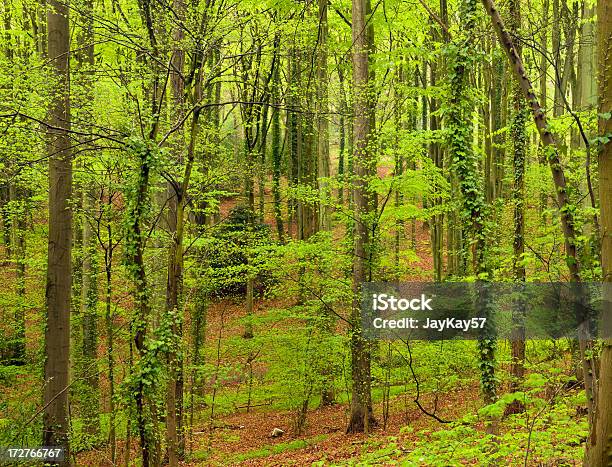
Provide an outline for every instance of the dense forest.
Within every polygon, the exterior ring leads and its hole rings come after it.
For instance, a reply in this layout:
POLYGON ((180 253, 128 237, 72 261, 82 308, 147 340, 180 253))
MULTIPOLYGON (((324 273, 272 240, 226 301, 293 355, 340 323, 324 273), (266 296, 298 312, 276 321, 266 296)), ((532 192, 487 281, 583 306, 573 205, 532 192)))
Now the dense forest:
POLYGON ((63 458, 46 458, 50 465, 106 466, 213 465, 510 465, 603 467, 612 465, 612 159, 612 0, 4 0, 0 7, 0 445, 4 462, 11 448, 63 447, 63 458), (512 340, 489 331, 476 340, 371 339, 364 334, 361 300, 364 283, 477 283, 483 310, 496 283, 603 283, 602 335, 530 340, 518 312, 512 340))

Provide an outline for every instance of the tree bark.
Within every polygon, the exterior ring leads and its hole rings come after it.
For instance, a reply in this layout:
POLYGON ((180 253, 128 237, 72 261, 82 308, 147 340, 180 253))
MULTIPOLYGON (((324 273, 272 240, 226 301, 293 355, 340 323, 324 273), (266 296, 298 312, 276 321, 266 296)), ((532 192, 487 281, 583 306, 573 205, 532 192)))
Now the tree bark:
POLYGON ((273 181, 272 188, 274 203, 274 214, 278 238, 281 243, 284 243, 285 238, 282 214, 280 185, 281 179, 281 160, 282 156, 280 118, 280 108, 281 103, 280 90, 281 83, 280 82, 280 44, 281 36, 277 34, 274 41, 274 64, 272 80, 272 100, 274 106, 272 110, 272 149, 273 181))
POLYGON ((599 158, 599 182, 601 214, 602 269, 604 293, 604 306, 602 319, 604 339, 600 356, 600 375, 594 420, 587 445, 585 464, 590 467, 606 467, 612 465, 612 304, 612 138, 612 117, 612 72, 611 68, 612 58, 612 0, 599 0, 597 10, 597 33, 599 48, 598 62, 599 74, 599 136, 608 139, 601 143, 599 158))
MULTIPOLYGON (((525 190, 524 181, 527 150, 526 109, 523 94, 517 81, 512 87, 513 114, 510 133, 513 146, 513 165, 514 171, 512 196, 514 208, 513 261, 513 280, 521 285, 526 279, 526 270, 523 262, 525 250, 524 236, 525 230, 525 209, 524 205, 525 190)), ((520 296, 513 302, 513 316, 514 326, 512 344, 512 357, 510 373, 513 379, 510 385, 511 392, 517 391, 524 377, 525 348, 524 299, 520 296)), ((520 1, 512 0, 509 6, 510 14, 509 26, 511 34, 519 36, 521 27, 521 16, 520 1)), ((506 413, 516 413, 524 408, 520 402, 516 401, 507 408, 506 413)), ((522 58, 522 48, 517 45, 517 55, 522 58)))
POLYGON ((48 262, 46 286, 46 303, 47 319, 45 333, 45 363, 44 367, 45 383, 44 391, 43 446, 64 446, 66 459, 56 465, 68 465, 70 457, 69 446, 69 428, 68 395, 70 343, 70 305, 72 280, 71 267, 72 213, 70 202, 72 188, 72 165, 69 132, 70 128, 69 47, 70 40, 69 21, 69 6, 64 2, 49 0, 49 9, 47 13, 48 41, 48 54, 56 84, 49 112, 49 123, 54 129, 48 131, 49 177, 49 217, 48 262))
MULTIPOLYGON (((171 467, 176 467, 184 451, 184 438, 182 434, 183 404, 183 363, 180 350, 182 339, 182 326, 181 307, 183 274, 183 249, 184 199, 186 195, 183 184, 190 182, 184 175, 182 182, 178 181, 168 182, 168 225, 170 237, 170 244, 168 250, 167 282, 166 289, 166 307, 167 319, 171 321, 172 344, 167 357, 170 377, 166 390, 166 432, 168 463, 171 467)), ((184 75, 185 63, 184 38, 185 4, 183 0, 174 0, 173 9, 177 17, 172 36, 173 43, 171 80, 173 107, 173 125, 183 121, 185 109, 185 90, 184 75)), ((178 164, 183 164, 183 153, 185 141, 183 128, 179 128, 173 146, 174 158, 178 164)), ((190 173, 194 154, 189 154, 184 170, 190 173)), ((200 112, 196 109, 191 119, 196 119, 200 112)))
POLYGON ((370 352, 369 344, 362 334, 360 314, 361 287, 367 279, 371 245, 370 229, 368 219, 372 204, 371 196, 368 191, 368 182, 372 175, 373 167, 369 144, 373 109, 370 105, 369 92, 369 43, 366 25, 366 0, 352 0, 353 69, 354 91, 354 186, 353 190, 355 227, 353 261, 353 278, 352 283, 353 299, 351 315, 351 366, 352 386, 351 413, 347 433, 367 432, 374 422, 371 397, 370 352))
POLYGON ((329 186, 330 168, 329 140, 328 99, 328 44, 328 22, 327 18, 328 0, 318 0, 319 29, 317 51, 317 103, 318 107, 317 118, 317 143, 318 187, 322 202, 319 209, 318 230, 331 230, 331 210, 329 206, 331 199, 331 194, 329 186))

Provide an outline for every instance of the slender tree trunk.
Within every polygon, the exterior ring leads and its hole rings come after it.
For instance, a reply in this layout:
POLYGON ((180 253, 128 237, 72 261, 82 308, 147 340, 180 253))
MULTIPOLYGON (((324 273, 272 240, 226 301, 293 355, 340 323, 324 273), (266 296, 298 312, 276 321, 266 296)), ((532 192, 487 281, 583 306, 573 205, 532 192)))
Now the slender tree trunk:
MULTIPOLYGON (((491 64, 487 63, 483 64, 483 75, 484 91, 488 98, 483 104, 484 136, 485 157, 484 168, 484 181, 486 200, 486 204, 491 204, 494 197, 493 160, 493 146, 492 142, 493 138, 492 129, 492 116, 496 110, 492 108, 494 91, 493 84, 495 64, 493 60, 491 64)), ((485 50, 487 55, 491 56, 495 41, 491 41, 489 37, 485 37, 485 50)))
MULTIPOLYGON (((404 82, 404 67, 402 63, 398 64, 397 83, 394 90, 395 94, 396 105, 394 119, 396 137, 395 138, 396 149, 394 152, 394 170, 393 174, 396 178, 402 175, 404 166, 404 159, 399 150, 399 145, 402 128, 402 123, 404 108, 403 104, 404 94, 403 90, 404 82)), ((395 221, 394 234, 394 263, 396 268, 399 268, 401 240, 405 226, 403 219, 398 219, 395 221)), ((395 189, 394 199, 395 208, 398 209, 402 205, 403 197, 399 187, 395 189)), ((384 418, 386 423, 386 414, 384 418)))
POLYGON ((16 365, 22 365, 26 363, 26 321, 25 317, 26 303, 26 219, 28 214, 27 207, 27 192, 12 182, 9 186, 9 190, 15 193, 10 196, 14 201, 12 208, 12 220, 10 223, 11 231, 11 238, 10 242, 13 246, 13 252, 16 269, 16 290, 18 298, 15 305, 15 321, 16 331, 14 339, 15 343, 12 354, 12 362, 16 365))
MULTIPOLYGON (((438 282, 442 280, 443 258, 442 249, 443 251, 443 218, 442 214, 435 214, 431 220, 430 231, 431 229, 431 249, 433 258, 434 280, 438 282)), ((438 142, 432 141, 429 146, 429 151, 430 157, 436 168, 443 171, 443 155, 441 146, 438 142)), ((438 109, 438 102, 434 97, 430 97, 429 128, 432 132, 439 130, 440 124, 440 118, 436 113, 438 109)), ((436 85, 438 70, 438 64, 433 60, 429 62, 430 74, 430 84, 433 89, 436 85)), ((435 206, 440 204, 437 187, 434 187, 432 204, 435 206)), ((432 30, 435 30, 432 24, 432 30)))
POLYGON ((330 168, 329 140, 328 99, 328 37, 328 22, 327 18, 328 0, 318 0, 319 29, 317 51, 317 103, 318 107, 317 118, 317 160, 319 181, 318 186, 322 202, 319 209, 318 230, 331 230, 331 210, 329 204, 331 200, 331 194, 329 186, 330 168))
POLYGON ((561 42, 561 11, 560 4, 561 0, 552 0, 552 34, 551 34, 554 75, 554 84, 555 82, 553 101, 553 116, 557 117, 562 114, 564 109, 561 94, 561 84, 557 77, 557 72, 560 78, 562 71, 561 42))
POLYGON ((16 232, 15 245, 15 253, 17 265, 17 294, 19 298, 16 320, 17 331, 16 336, 17 343, 14 360, 16 364, 24 364, 26 361, 26 321, 25 317, 26 303, 26 230, 26 219, 27 213, 25 205, 25 201, 21 201, 23 206, 20 217, 17 221, 15 227, 16 232))
MULTIPOLYGON (((528 140, 526 126, 527 118, 525 102, 522 91, 519 85, 516 81, 512 87, 513 114, 510 133, 513 146, 513 165, 514 171, 512 196, 514 208, 513 265, 513 274, 515 282, 524 284, 526 277, 526 270, 523 262, 525 250, 524 238, 525 230, 525 209, 524 204, 525 188, 524 184, 525 168, 528 140)), ((515 326, 512 342, 512 352, 511 375, 513 379, 510 386, 512 392, 517 391, 524 376, 525 346, 524 299, 520 297, 514 302, 513 319, 515 326)), ((520 35, 521 25, 521 16, 520 1, 512 0, 509 6, 510 14, 509 26, 511 34, 520 35)), ((522 410, 522 405, 517 401, 506 411, 515 413, 522 410)), ((517 46, 517 53, 521 58, 522 52, 521 47, 517 46)))
MULTIPOLYGON (((80 187, 82 213, 80 217, 81 239, 81 256, 80 260, 81 288, 80 306, 82 329, 82 355, 81 370, 83 374, 85 384, 83 390, 82 404, 84 415, 85 430, 93 436, 99 432, 99 383, 97 363, 98 332, 97 323, 98 285, 98 265, 97 244, 90 218, 92 214, 97 193, 87 186, 80 187)), ((93 1, 87 0, 83 4, 83 12, 81 16, 82 25, 79 37, 79 48, 76 55, 78 66, 78 75, 81 92, 79 96, 80 103, 79 107, 83 110, 82 120, 87 121, 93 109, 94 95, 94 42, 93 19, 93 1)), ((91 133, 92 129, 91 125, 86 124, 83 130, 87 133, 91 133)), ((87 147, 88 143, 84 141, 83 146, 87 147)))
POLYGON ((2 219, 2 237, 5 250, 5 261, 9 261, 12 255, 11 250, 11 230, 9 206, 10 198, 10 183, 8 183, 1 187, 0 196, 0 212, 2 219))
MULTIPOLYGON (((146 236, 143 223, 144 217, 150 202, 149 195, 149 189, 151 166, 151 150, 148 146, 137 150, 139 169, 136 182, 134 199, 129 209, 128 218, 130 222, 126 238, 128 256, 127 261, 134 289, 136 315, 131 326, 134 334, 134 343, 141 359, 146 357, 147 349, 145 345, 145 340, 151 312, 151 299, 144 259, 146 236)), ((154 449, 155 444, 149 425, 148 415, 146 411, 145 388, 144 382, 140 380, 137 384, 135 397, 137 430, 138 430, 143 467, 149 467, 156 456, 154 449)), ((155 137, 155 124, 150 134, 150 141, 155 137)))
MULTIPOLYGON (((299 85, 300 73, 300 63, 298 50, 294 44, 289 52, 289 76, 287 106, 287 124, 289 160, 289 170, 288 183, 290 188, 296 188, 299 180, 299 164, 301 148, 301 127, 299 117, 299 97, 292 88, 299 85)), ((296 200, 290 197, 287 204, 288 216, 288 231, 290 238, 292 235, 293 224, 299 224, 297 217, 298 216, 296 200)))
POLYGON ((70 457, 69 446, 69 424, 68 397, 70 342, 70 309, 72 278, 71 269, 72 213, 70 203, 72 188, 72 165, 69 132, 70 128, 69 47, 70 40, 69 21, 69 8, 66 3, 50 0, 47 15, 48 37, 48 54, 56 83, 49 113, 49 124, 54 128, 48 132, 49 176, 49 216, 48 261, 46 288, 46 303, 47 319, 45 331, 45 361, 44 370, 45 382, 44 393, 43 446, 65 446, 65 461, 58 463, 68 465, 70 457))
MULTIPOLYGON (((170 377, 167 384, 166 401, 166 433, 168 464, 172 467, 176 467, 184 452, 184 439, 182 431, 183 407, 183 362, 181 357, 182 331, 182 303, 183 247, 182 243, 184 216, 184 198, 187 194, 183 191, 184 177, 182 183, 178 181, 169 182, 167 187, 168 197, 168 229, 171 237, 168 252, 167 283, 166 288, 166 307, 167 319, 171 321, 172 341, 167 358, 170 377)), ((173 0, 173 10, 178 17, 172 35, 173 42, 171 82, 173 105, 173 124, 177 125, 183 121, 186 106, 184 76, 185 63, 184 38, 185 4, 183 0, 173 0)), ((183 152, 185 143, 184 132, 182 126, 177 132, 173 147, 175 160, 179 165, 184 162, 183 152)), ((191 171, 191 165, 187 160, 184 171, 191 171)), ((196 108, 192 117, 194 120, 200 113, 196 108)))
MULTIPOLYGON (((104 259, 106 283, 105 292, 105 317, 107 345, 106 354, 108 372, 109 388, 109 442, 111 450, 111 462, 114 463, 116 459, 116 437, 115 398, 114 361, 114 333, 112 303, 112 273, 113 251, 114 247, 113 243, 112 224, 109 218, 106 228, 107 230, 107 243, 104 248, 104 259)), ((109 213, 112 208, 112 201, 111 192, 109 189, 108 196, 108 205, 109 213)))
POLYGON ((347 166, 345 159, 351 159, 350 150, 352 138, 351 137, 350 124, 351 120, 348 116, 349 110, 349 104, 347 98, 345 87, 345 81, 344 72, 342 68, 342 64, 338 64, 337 68, 340 93, 340 106, 339 129, 339 147, 338 170, 338 178, 340 186, 338 192, 338 204, 344 205, 346 186, 347 182, 351 175, 351 171, 347 166), (347 121, 349 128, 349 135, 347 135, 347 121), (349 143, 347 147, 347 142, 349 143))
MULTIPOLYGON (((548 60, 544 53, 540 60, 539 74, 540 73, 539 83, 540 101, 543 109, 546 110, 548 103, 547 78, 548 68, 548 60)), ((544 0, 542 8, 542 26, 540 29, 540 46, 542 50, 548 50, 548 38, 547 29, 549 9, 549 0, 544 0)), ((543 218, 544 212, 548 206, 548 196, 545 189, 542 186, 540 196, 540 202, 539 206, 540 212, 540 217, 543 218)), ((547 165, 546 155, 543 144, 538 148, 538 163, 542 166, 547 165)))
POLYGON ((280 242, 284 244, 285 238, 282 213, 280 185, 281 181, 281 160, 282 156, 280 118, 280 108, 281 103, 280 90, 280 65, 281 67, 280 47, 281 35, 277 34, 274 41, 274 63, 272 82, 272 100, 274 106, 272 110, 272 149, 273 181, 272 187, 274 202, 274 212, 277 234, 280 242))
MULTIPOLYGON (((90 219, 83 218, 83 246, 81 302, 82 337, 82 346, 83 366, 86 388, 83 399, 85 428, 88 433, 95 434, 99 432, 99 382, 97 364, 98 333, 97 324, 98 288, 98 260, 96 242, 90 219)), ((91 189, 84 193, 83 212, 91 212, 92 208, 91 195, 91 189)))
MULTIPOLYGON (((594 467, 607 467, 612 465, 612 304, 612 142, 609 138, 601 146, 599 154, 599 181, 601 216, 602 269, 604 293, 604 306, 602 319, 603 327, 602 331, 604 338, 600 358, 600 374, 596 405, 595 416, 587 444, 585 466, 594 467)), ((597 8, 597 33, 599 48, 598 62, 599 72, 599 136, 612 135, 612 120, 609 116, 612 111, 612 74, 609 67, 612 62, 612 0, 599 0, 597 8)))

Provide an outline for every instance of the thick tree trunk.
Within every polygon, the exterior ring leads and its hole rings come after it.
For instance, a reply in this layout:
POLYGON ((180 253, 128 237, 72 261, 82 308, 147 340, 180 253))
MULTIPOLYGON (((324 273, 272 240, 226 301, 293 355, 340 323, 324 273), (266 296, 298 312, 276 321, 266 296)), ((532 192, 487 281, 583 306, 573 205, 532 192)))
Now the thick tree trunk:
MULTIPOLYGON (((612 296, 612 141, 608 138, 607 142, 603 143, 599 155, 599 181, 601 216, 602 269, 604 285, 603 333, 605 337, 600 356, 600 374, 598 395, 594 420, 587 446, 585 466, 592 467, 606 467, 612 465, 612 296)), ((610 68, 612 61, 612 0, 599 0, 597 9, 599 56, 599 135, 603 136, 612 134, 612 120, 609 116, 612 111, 612 73, 610 68)))
POLYGON ((69 421, 68 400, 70 337, 70 306, 72 279, 71 268, 72 214, 70 203, 72 188, 72 165, 69 132, 70 127, 69 78, 69 8, 66 3, 50 0, 47 15, 48 35, 48 56, 57 82, 49 113, 48 149, 49 159, 49 216, 48 261, 46 288, 46 301, 47 319, 45 331, 45 363, 44 367, 45 383, 44 391, 43 446, 62 446, 66 448, 64 465, 68 465, 70 457, 69 448, 69 421))
POLYGON ((373 172, 372 156, 369 152, 369 142, 373 109, 370 105, 369 92, 369 43, 366 25, 366 0, 352 0, 353 64, 354 96, 354 187, 353 191, 355 227, 353 262, 353 299, 351 317, 351 364, 352 386, 351 411, 347 432, 367 432, 374 422, 371 397, 370 352, 369 344, 362 334, 360 312, 361 289, 368 275, 371 241, 368 217, 372 204, 368 190, 368 181, 373 172))

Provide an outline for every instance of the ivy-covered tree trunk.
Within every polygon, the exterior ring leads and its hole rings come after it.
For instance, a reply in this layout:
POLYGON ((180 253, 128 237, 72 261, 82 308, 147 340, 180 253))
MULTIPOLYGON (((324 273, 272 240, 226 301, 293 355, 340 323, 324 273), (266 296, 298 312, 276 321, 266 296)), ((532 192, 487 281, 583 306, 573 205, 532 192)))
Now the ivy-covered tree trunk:
MULTIPOLYGON (((116 457, 116 425, 115 402, 115 384, 114 329, 112 305, 113 289, 113 260, 114 250, 117 244, 113 240, 113 226, 111 218, 109 217, 112 212, 114 192, 109 179, 109 185, 106 192, 106 204, 105 208, 106 217, 106 240, 102 245, 104 252, 105 292, 104 296, 106 343, 107 341, 106 352, 107 372, 109 389, 109 427, 108 440, 110 447, 110 459, 114 464, 116 457)), ((102 242, 102 232, 98 231, 98 239, 102 242)), ((129 434, 126 434, 126 438, 129 438, 129 434)))
POLYGON ((69 413, 68 400, 70 341, 70 314, 72 278, 71 264, 72 212, 70 201, 72 190, 72 158, 70 137, 69 64, 70 54, 69 6, 65 3, 50 0, 47 15, 48 39, 48 53, 53 77, 56 82, 49 111, 48 145, 47 150, 49 157, 49 211, 48 260, 46 286, 46 307, 44 387, 43 446, 61 446, 65 448, 65 460, 56 465, 70 465, 69 438, 69 413))
MULTIPOLYGON (((483 185, 478 174, 478 162, 472 146, 472 136, 473 130, 471 125, 473 105, 467 93, 468 77, 473 71, 473 59, 472 48, 475 42, 473 36, 476 26, 477 0, 463 0, 461 4, 461 16, 464 32, 454 45, 454 55, 449 77, 451 97, 447 114, 447 119, 450 137, 449 148, 452 165, 457 175, 462 196, 462 216, 466 220, 470 246, 472 251, 472 269, 478 280, 477 287, 477 309, 486 315, 489 300, 486 282, 488 273, 485 261, 485 202, 483 192, 483 185)), ((481 384, 485 403, 492 403, 496 397, 495 358, 495 340, 491 329, 487 328, 478 342, 480 356, 481 384)))
POLYGON ((280 118, 280 108, 281 104, 280 89, 281 85, 280 78, 280 69, 281 65, 280 46, 281 36, 277 33, 274 40, 274 53, 273 60, 275 61, 273 69, 272 84, 271 88, 272 92, 272 103, 273 103, 271 128, 272 134, 272 164, 273 173, 272 188, 274 203, 274 214, 278 238, 281 243, 284 243, 285 237, 282 213, 280 184, 281 182, 281 166, 282 158, 280 118))
MULTIPOLYGON (((524 240, 525 232, 525 194, 524 179, 528 139, 526 129, 527 111, 523 94, 518 83, 514 82, 512 88, 512 96, 513 112, 510 132, 513 149, 513 187, 512 196, 514 212, 513 259, 513 275, 514 281, 520 284, 526 281, 526 273, 524 262, 525 244, 524 240)), ((513 305, 513 320, 515 327, 512 340, 512 350, 511 375, 513 379, 510 386, 511 391, 517 391, 524 376, 525 346, 524 309, 525 305, 524 298, 518 297, 513 305)), ((510 15, 509 27, 512 34, 519 35, 521 27, 521 12, 520 1, 512 0, 509 5, 510 15)), ((517 412, 522 409, 521 404, 514 402, 510 411, 517 412)), ((520 45, 516 50, 520 57, 522 53, 520 45)))
MULTIPOLYGON (((149 197, 149 181, 153 156, 151 148, 147 146, 146 142, 131 148, 137 157, 139 164, 136 183, 129 196, 128 219, 129 223, 126 238, 126 261, 134 289, 136 315, 133 322, 134 342, 141 359, 146 358, 147 350, 145 343, 145 339, 151 312, 150 293, 144 259, 146 236, 143 223, 150 202, 149 197)), ((136 383, 135 397, 136 413, 136 422, 139 435, 141 453, 143 467, 147 467, 151 465, 153 453, 153 442, 146 411, 145 384, 141 377, 136 383)))
POLYGON ((599 0, 597 8, 597 20, 599 52, 599 135, 601 143, 599 157, 599 195, 601 210, 601 222, 602 270, 604 294, 604 306, 602 320, 603 325, 602 334, 605 338, 602 343, 600 358, 600 374, 594 418, 586 448, 585 466, 594 467, 612 466, 612 299, 612 117, 612 74, 609 67, 612 62, 612 0, 599 0))

